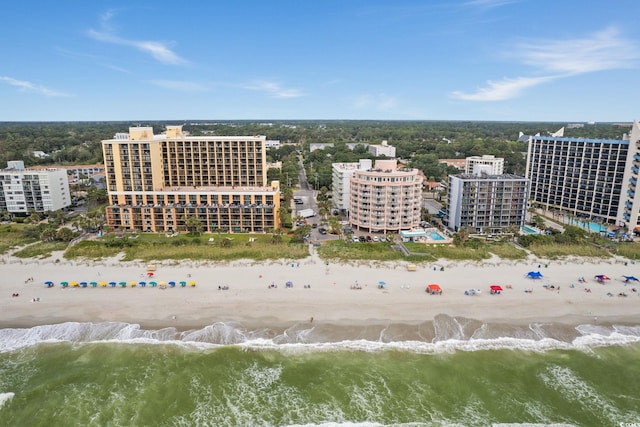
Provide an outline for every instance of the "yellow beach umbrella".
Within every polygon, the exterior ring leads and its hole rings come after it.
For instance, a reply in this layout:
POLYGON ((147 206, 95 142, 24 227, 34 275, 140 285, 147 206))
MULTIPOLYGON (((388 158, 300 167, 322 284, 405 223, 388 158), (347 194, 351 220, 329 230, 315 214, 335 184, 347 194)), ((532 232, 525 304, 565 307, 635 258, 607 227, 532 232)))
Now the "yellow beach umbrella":
POLYGON ((131 281, 130 284, 131 287, 135 287, 137 284, 137 282, 133 281, 131 281))
POLYGON ((190 281, 188 284, 193 287, 194 286, 196 285, 196 282, 194 281, 190 281))
POLYGON ((79 286, 79 282, 75 281, 71 281, 73 282, 70 282, 70 284, 72 287, 76 287, 79 286))
POLYGON ((100 284, 99 285, 102 287, 106 287, 108 283, 106 281, 102 281, 98 283, 100 284))

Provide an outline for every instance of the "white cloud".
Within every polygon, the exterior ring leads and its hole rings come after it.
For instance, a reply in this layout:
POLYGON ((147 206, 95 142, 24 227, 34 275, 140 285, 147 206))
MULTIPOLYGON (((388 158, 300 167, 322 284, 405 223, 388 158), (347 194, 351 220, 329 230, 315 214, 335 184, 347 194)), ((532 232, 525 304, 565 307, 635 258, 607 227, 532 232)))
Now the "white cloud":
POLYGON ((152 57, 160 62, 167 64, 176 65, 186 64, 189 62, 181 57, 173 51, 164 43, 158 41, 146 40, 132 40, 123 38, 116 35, 111 25, 111 19, 115 14, 112 10, 104 14, 100 17, 101 31, 91 29, 86 33, 96 40, 108 43, 133 47, 152 56, 152 57))
POLYGON ((263 92, 272 97, 277 98, 295 98, 307 95, 301 91, 297 89, 291 88, 287 88, 283 87, 280 83, 269 81, 255 81, 241 86, 245 89, 263 92))
POLYGON ((67 97, 72 95, 50 89, 44 86, 39 85, 26 81, 17 80, 13 78, 5 76, 0 76, 0 81, 3 81, 11 85, 19 88, 23 91, 35 93, 46 96, 55 97, 67 97))
POLYGON ((486 87, 477 89, 475 92, 469 93, 458 91, 453 92, 451 96, 457 99, 472 101, 500 101, 510 99, 520 95, 526 89, 558 78, 558 76, 548 76, 533 78, 528 77, 510 78, 505 78, 500 81, 487 81, 486 87))
POLYGON ((588 38, 565 40, 541 40, 523 43, 517 46, 515 57, 522 59, 522 63, 554 72, 573 74, 579 74, 611 69, 625 68, 631 66, 630 61, 639 58, 637 47, 632 41, 621 38, 617 29, 609 28, 594 34, 588 38))
POLYGON ((207 87, 198 83, 186 81, 170 80, 165 80, 160 79, 156 80, 151 80, 150 83, 154 84, 154 85, 168 89, 184 92, 204 92, 209 91, 207 87))
POLYGON ((488 81, 486 86, 471 93, 456 91, 450 95, 454 98, 471 101, 500 101, 515 98, 529 88, 555 80, 582 74, 606 70, 618 69, 631 67, 633 61, 640 56, 637 46, 632 42, 620 37, 618 30, 614 28, 609 28, 582 39, 560 40, 534 40, 518 44, 511 55, 530 68, 536 74, 548 74, 544 76, 505 78, 499 81, 488 81))

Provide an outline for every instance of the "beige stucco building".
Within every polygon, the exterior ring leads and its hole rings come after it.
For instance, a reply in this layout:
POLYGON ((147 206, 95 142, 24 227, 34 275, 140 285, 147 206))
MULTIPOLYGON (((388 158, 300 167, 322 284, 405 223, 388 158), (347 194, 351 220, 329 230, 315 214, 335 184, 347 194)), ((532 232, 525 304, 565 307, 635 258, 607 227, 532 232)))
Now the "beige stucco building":
POLYGON ((215 136, 193 137, 182 131, 182 126, 167 126, 165 134, 154 135, 152 127, 131 127, 128 134, 118 133, 114 139, 102 141, 109 205, 106 210, 108 225, 116 229, 162 232, 185 231, 185 220, 190 217, 196 217, 203 226, 203 231, 258 232, 280 228, 278 214, 280 203, 279 183, 275 181, 268 185, 266 174, 266 136, 215 136))
POLYGON ((373 232, 396 232, 402 230, 409 230, 420 225, 421 216, 422 190, 422 177, 417 169, 405 168, 399 168, 395 159, 388 160, 377 160, 373 168, 368 170, 356 170, 350 180, 350 198, 349 221, 352 227, 373 232))

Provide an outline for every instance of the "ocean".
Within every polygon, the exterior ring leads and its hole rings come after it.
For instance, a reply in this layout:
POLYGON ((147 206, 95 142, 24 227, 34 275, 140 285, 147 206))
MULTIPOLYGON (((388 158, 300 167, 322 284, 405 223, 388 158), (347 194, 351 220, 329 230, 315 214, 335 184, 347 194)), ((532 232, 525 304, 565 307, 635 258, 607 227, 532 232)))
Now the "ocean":
POLYGON ((29 328, 0 328, 0 426, 438 426, 640 426, 640 326, 587 324, 575 327, 553 324, 508 326, 440 315, 432 322, 416 325, 348 326, 303 324, 282 330, 272 329, 248 330, 237 324, 214 324, 198 330, 181 331, 171 328, 144 331, 139 325, 120 323, 67 323, 29 328))

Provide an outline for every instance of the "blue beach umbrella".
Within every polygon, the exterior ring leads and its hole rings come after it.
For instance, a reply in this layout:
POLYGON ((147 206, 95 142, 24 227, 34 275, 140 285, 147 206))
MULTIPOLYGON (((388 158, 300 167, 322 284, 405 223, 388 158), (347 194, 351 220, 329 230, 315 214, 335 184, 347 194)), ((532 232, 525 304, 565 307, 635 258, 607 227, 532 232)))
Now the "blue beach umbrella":
POLYGON ((145 281, 141 281, 137 283, 142 287, 146 287, 146 283, 145 281))
POLYGON ((87 287, 88 285, 89 284, 85 281, 81 282, 80 281, 80 286, 83 287, 87 287))
POLYGON ((118 283, 111 281, 113 282, 109 282, 109 284, 111 287, 115 287, 117 284, 118 283))
POLYGON ((44 283, 47 287, 53 287, 54 285, 55 284, 51 281, 48 281, 44 283))
POLYGON ((174 286, 176 285, 176 282, 174 281, 169 281, 168 284, 173 287, 174 286))

